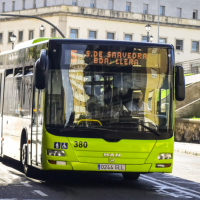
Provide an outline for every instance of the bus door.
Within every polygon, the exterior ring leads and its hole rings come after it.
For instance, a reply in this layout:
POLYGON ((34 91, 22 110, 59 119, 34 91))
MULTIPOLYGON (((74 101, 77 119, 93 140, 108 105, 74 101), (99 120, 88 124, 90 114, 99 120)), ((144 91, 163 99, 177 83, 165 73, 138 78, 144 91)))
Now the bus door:
POLYGON ((42 141, 43 123, 43 118, 44 96, 44 92, 35 88, 34 94, 33 97, 33 108, 32 131, 32 163, 39 167, 40 169, 42 162, 42 156, 41 158, 42 152, 42 141))
POLYGON ((0 140, 1 138, 0 145, 0 154, 1 156, 3 152, 2 143, 3 143, 2 138, 3 137, 2 130, 2 120, 3 120, 2 118, 3 114, 2 116, 3 112, 2 114, 3 108, 2 110, 3 104, 3 91, 4 83, 3 85, 4 76, 3 72, 0 72, 0 140))

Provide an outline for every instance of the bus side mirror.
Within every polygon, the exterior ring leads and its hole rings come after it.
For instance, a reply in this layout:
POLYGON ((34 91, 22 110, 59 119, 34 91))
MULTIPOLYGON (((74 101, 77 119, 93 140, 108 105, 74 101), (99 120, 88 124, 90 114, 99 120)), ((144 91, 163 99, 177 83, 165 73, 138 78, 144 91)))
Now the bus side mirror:
POLYGON ((185 83, 184 70, 182 66, 175 66, 175 96, 176 100, 181 101, 183 101, 185 98, 185 83))
POLYGON ((47 59, 46 50, 44 49, 42 49, 40 53, 40 58, 36 61, 35 68, 35 74, 34 78, 35 77, 34 81, 35 83, 35 87, 38 89, 44 89, 46 84, 46 79, 47 63, 47 59))

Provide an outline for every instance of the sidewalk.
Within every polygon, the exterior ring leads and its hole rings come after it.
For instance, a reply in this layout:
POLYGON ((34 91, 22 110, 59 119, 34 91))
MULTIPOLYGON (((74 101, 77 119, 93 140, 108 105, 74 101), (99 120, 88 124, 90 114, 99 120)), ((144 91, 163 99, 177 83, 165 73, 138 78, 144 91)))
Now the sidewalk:
POLYGON ((195 155, 200 156, 200 144, 189 143, 175 142, 174 143, 174 151, 177 152, 185 153, 195 155))

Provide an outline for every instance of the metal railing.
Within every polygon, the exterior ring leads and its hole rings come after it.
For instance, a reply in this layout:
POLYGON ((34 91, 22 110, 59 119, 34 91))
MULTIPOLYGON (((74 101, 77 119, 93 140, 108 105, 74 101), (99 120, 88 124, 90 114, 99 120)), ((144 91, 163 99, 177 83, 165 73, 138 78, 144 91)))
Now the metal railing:
POLYGON ((200 72, 200 58, 198 59, 190 60, 182 62, 176 63, 176 65, 181 65, 184 69, 184 74, 192 75, 193 74, 199 74, 200 72))

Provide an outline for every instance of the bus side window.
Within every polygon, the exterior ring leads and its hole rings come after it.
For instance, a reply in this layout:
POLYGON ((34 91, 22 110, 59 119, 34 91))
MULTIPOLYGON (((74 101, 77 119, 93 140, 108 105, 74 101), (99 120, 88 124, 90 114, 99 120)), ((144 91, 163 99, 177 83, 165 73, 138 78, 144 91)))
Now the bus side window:
MULTIPOLYGON (((2 98, 2 90, 1 92, 2 84, 2 74, 0 74, 0 106, 1 106, 2 98)), ((1 111, 2 106, 0 109, 0 115, 2 113, 2 109, 1 111)))
POLYGON ((27 70, 31 68, 25 68, 25 73, 23 81, 23 85, 22 98, 22 113, 23 117, 27 118, 31 118, 31 112, 32 90, 33 73, 31 69, 30 71, 27 70))
POLYGON ((5 86, 4 99, 4 101, 3 114, 7 115, 11 115, 12 114, 13 106, 13 93, 12 95, 13 91, 13 71, 12 69, 10 70, 6 70, 5 86))
POLYGON ((13 104, 12 115, 15 116, 21 116, 21 110, 22 112, 21 103, 21 96, 22 80, 23 73, 22 72, 22 68, 17 68, 16 67, 15 72, 13 83, 13 104))

